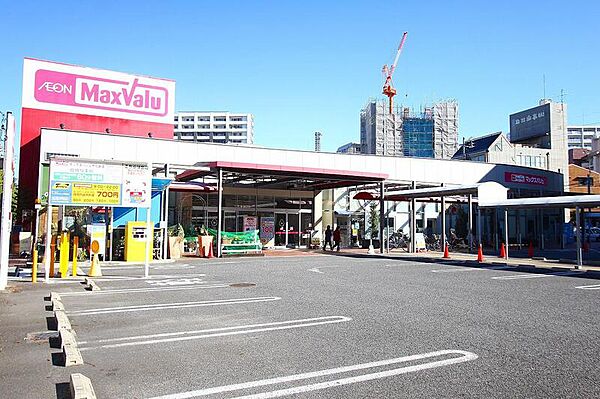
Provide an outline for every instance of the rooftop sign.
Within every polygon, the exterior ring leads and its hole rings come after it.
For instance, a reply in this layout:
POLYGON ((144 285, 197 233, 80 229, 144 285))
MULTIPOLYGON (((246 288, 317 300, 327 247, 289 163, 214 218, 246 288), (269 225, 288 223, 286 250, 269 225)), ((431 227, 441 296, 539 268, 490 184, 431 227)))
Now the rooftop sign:
POLYGON ((172 124, 174 113, 174 101, 175 81, 167 80, 57 63, 25 58, 24 64, 22 107, 35 109, 82 114, 159 123, 172 124))

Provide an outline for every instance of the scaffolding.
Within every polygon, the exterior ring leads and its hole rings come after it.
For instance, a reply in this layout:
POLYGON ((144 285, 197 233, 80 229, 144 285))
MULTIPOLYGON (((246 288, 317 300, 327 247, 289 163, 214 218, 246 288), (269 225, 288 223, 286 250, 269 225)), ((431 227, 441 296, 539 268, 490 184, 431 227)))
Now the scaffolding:
POLYGON ((458 149, 458 104, 454 99, 434 104, 433 108, 434 130, 433 142, 434 146, 434 152, 433 157, 439 159, 451 159, 458 149))
POLYGON ((366 154, 370 154, 392 156, 402 156, 403 152, 402 119, 399 114, 399 108, 395 107, 394 112, 390 115, 386 102, 382 100, 370 100, 369 102, 361 112, 361 151, 366 154))

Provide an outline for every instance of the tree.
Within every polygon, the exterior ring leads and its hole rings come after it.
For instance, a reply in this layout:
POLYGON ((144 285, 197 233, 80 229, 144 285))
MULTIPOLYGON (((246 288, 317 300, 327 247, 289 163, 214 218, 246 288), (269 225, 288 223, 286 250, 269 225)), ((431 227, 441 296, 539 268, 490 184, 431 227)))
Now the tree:
POLYGON ((369 206, 369 233, 371 238, 374 239, 378 237, 380 218, 378 208, 378 204, 375 202, 371 202, 369 206))

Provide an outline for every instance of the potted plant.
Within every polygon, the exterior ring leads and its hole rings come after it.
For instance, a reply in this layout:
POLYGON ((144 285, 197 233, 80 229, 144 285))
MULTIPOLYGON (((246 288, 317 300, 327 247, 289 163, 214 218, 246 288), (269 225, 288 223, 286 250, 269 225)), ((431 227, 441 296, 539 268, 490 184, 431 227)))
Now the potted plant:
POLYGON ((169 254, 171 259, 177 259, 181 258, 183 251, 185 233, 183 227, 179 224, 168 227, 169 243, 169 254))
POLYGON ((199 229, 198 234, 199 232, 198 239, 198 256, 208 257, 210 252, 210 248, 213 244, 213 236, 210 235, 208 231, 203 224, 199 229))

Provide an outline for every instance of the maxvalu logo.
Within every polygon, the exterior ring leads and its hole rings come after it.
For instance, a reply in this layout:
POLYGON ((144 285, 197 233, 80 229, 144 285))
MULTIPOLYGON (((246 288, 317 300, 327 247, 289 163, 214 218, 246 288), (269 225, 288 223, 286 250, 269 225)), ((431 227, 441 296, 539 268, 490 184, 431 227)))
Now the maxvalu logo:
POLYGON ((99 109, 119 111, 129 113, 163 116, 168 114, 168 92, 167 88, 154 85, 149 85, 141 83, 139 78, 132 77, 130 81, 106 79, 41 69, 36 71, 35 78, 35 99, 41 102, 99 109))

